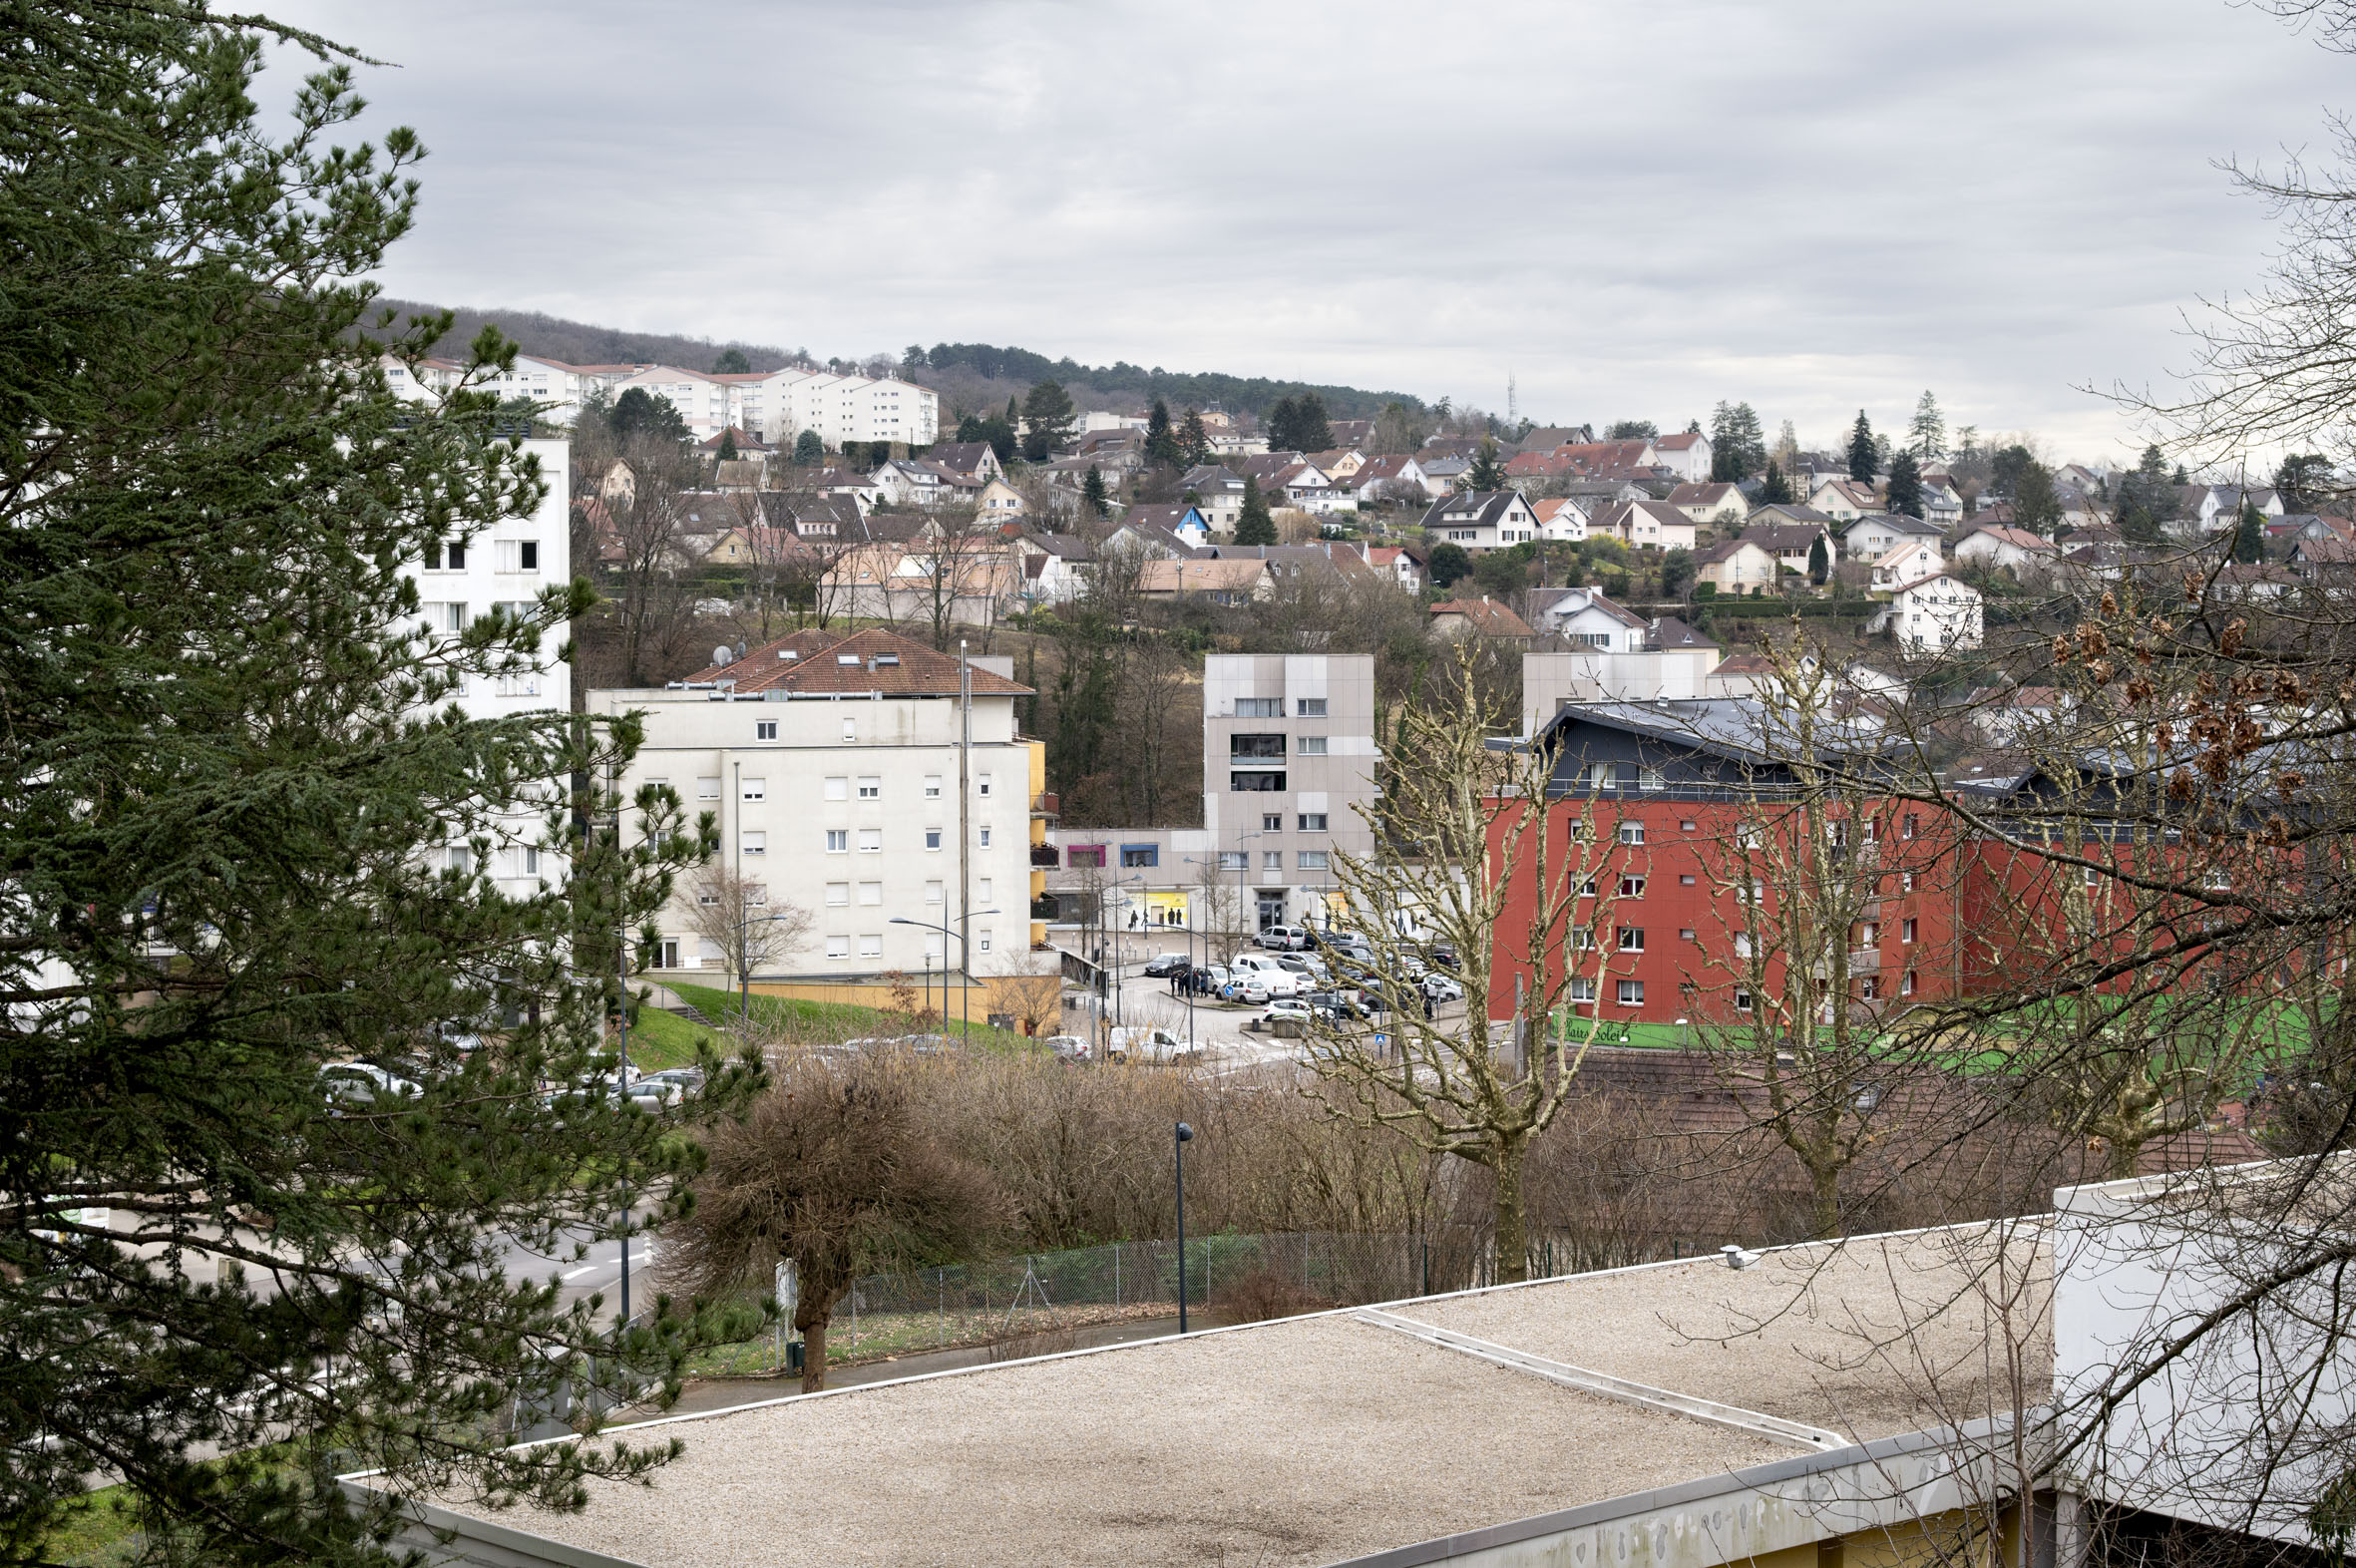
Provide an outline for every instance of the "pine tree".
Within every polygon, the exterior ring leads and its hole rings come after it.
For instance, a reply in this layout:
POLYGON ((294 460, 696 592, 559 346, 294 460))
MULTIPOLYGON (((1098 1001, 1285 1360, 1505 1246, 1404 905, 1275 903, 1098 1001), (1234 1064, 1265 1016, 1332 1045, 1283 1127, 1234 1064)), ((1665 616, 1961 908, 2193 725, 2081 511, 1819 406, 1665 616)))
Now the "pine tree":
POLYGON ((1830 573, 1830 561, 1824 535, 1819 532, 1811 542, 1807 558, 1807 576, 1812 585, 1820 587, 1826 583, 1830 573))
POLYGON ((1789 504, 1795 500, 1791 486, 1774 461, 1770 459, 1767 467, 1763 484, 1758 498, 1761 505, 1789 504))
MULTIPOLYGON (((10 714, 0 733, 0 1076, 9 1112, 0 1133, 1 1552, 40 1561, 94 1473, 120 1485, 152 1553, 200 1563, 373 1563, 393 1510, 350 1505, 332 1476, 371 1467, 392 1496, 481 1486, 498 1501, 573 1497, 586 1474, 640 1475, 666 1448, 563 1444, 509 1452, 498 1413, 591 1374, 617 1389, 675 1376, 689 1325, 643 1296, 635 1329, 612 1331, 515 1267, 510 1242, 545 1253, 613 1235, 631 1199, 659 1224, 693 1158, 677 1112, 649 1116, 600 1094, 543 1095, 611 1068, 603 1030, 625 953, 706 845, 664 786, 622 804, 591 784, 629 756, 637 726, 521 705, 496 720, 460 716, 457 695, 548 658, 594 597, 564 584, 451 635, 421 635, 417 586, 397 564, 539 514, 549 475, 496 428, 494 381, 517 351, 492 328, 455 352, 466 383, 431 405, 395 393, 381 356, 414 376, 450 325, 446 312, 398 326, 367 284, 416 215, 411 132, 361 142, 348 72, 332 66, 293 97, 284 141, 258 120, 254 75, 270 33, 196 6, 31 6, 11 13, 22 40, 0 108, 0 215, 12 349, 0 358, 0 683, 10 714), (419 1058, 416 1096, 345 1116, 321 1072, 357 1051, 419 1058), (493 856, 508 832, 540 847, 548 892, 504 892, 493 856), (104 1204, 143 1244, 121 1249, 83 1204, 104 1204), (497 1036, 464 1056, 444 1043, 453 1020, 497 1036), (239 1268, 183 1271, 207 1252, 239 1268)), ((748 1078, 713 1061, 702 1104, 739 1102, 748 1078)))
POLYGON ((802 467, 823 466, 825 455, 823 441, 815 431, 805 429, 796 437, 792 457, 793 464, 802 467))
POLYGON ((1247 476, 1245 490, 1234 541, 1238 546, 1273 546, 1279 542, 1270 511, 1260 490, 1256 476, 1247 476))
POLYGON ((1477 493, 1495 492, 1506 488, 1506 478, 1497 443, 1492 439, 1484 439, 1466 476, 1467 489, 1477 493))
POLYGON ((1723 401, 1714 410, 1711 433, 1714 481, 1740 483, 1763 471, 1767 459, 1762 425, 1755 409, 1746 402, 1731 405, 1723 401))
POLYGON ((1198 409, 1189 408, 1179 427, 1178 442, 1181 464, 1189 470, 1209 462, 1212 450, 1210 440, 1198 409))
POLYGON ((1099 467, 1091 465, 1084 478, 1082 490, 1083 506, 1089 514, 1097 518, 1107 518, 1110 512, 1108 491, 1099 467))
POLYGON ((1308 452, 1323 452, 1333 449, 1334 440, 1326 408, 1320 395, 1312 392, 1303 394, 1296 404, 1296 439, 1299 449, 1308 452))
POLYGON ((1296 404, 1290 396, 1284 396, 1269 410, 1265 422, 1270 452, 1285 452, 1306 450, 1299 439, 1299 419, 1296 404))
POLYGON ((715 461, 722 463, 737 461, 739 456, 734 440, 734 427, 729 427, 723 431, 720 445, 715 461))
POLYGON ((1043 463, 1068 443, 1075 408, 1070 396, 1058 382, 1049 379, 1035 382, 1024 399, 1022 417, 1026 426, 1022 449, 1026 460, 1043 463))
POLYGON ((1908 444, 1921 463, 1929 463, 1944 454, 1946 439, 1946 428, 1943 415, 1932 392, 1926 389, 1921 395, 1909 426, 1908 444))
POLYGON ((1854 483, 1871 484, 1876 480, 1878 456, 1873 432, 1864 411, 1860 408, 1854 424, 1847 451, 1848 476, 1854 483))
POLYGON ((750 361, 740 348, 731 347, 722 351, 716 358, 712 368, 714 374, 738 374, 749 373, 752 369, 750 361))
POLYGON ((1922 490, 1918 463, 1910 451, 1900 451, 1893 454, 1890 461, 1886 506, 1891 513, 1917 518, 1922 517, 1922 490))
POLYGON ((2062 514, 2058 493, 2050 470, 2033 460, 2016 475, 2012 493, 2016 527, 2048 537, 2054 534, 2061 520, 2062 514))
POLYGON ((2238 511, 2233 548, 2233 559, 2240 563, 2258 563, 2265 558, 2264 516, 2252 502, 2244 498, 2238 511))
POLYGON ((1145 456, 1148 463, 1155 466, 1175 469, 1182 465, 1183 455, 1179 441, 1174 431, 1167 403, 1157 397, 1151 408, 1145 445, 1145 456))

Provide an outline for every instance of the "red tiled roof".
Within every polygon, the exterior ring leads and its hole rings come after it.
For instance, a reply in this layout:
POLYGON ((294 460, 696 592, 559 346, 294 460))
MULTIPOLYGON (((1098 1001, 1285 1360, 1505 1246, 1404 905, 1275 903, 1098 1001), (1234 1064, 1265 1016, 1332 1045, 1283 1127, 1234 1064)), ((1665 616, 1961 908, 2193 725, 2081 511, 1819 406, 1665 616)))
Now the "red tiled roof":
POLYGON ((1499 637, 1529 637, 1533 628, 1508 606, 1498 601, 1483 598, 1447 600, 1433 604, 1429 612, 1434 618, 1452 614, 1461 616, 1482 634, 1499 637))
MULTIPOLYGON (((710 666, 686 678, 691 685, 731 680, 737 693, 778 690, 816 694, 881 692, 891 696, 956 696, 959 691, 959 660, 900 634, 877 629, 849 632, 813 629, 794 632, 751 651, 728 664, 710 666)), ((980 666, 971 669, 971 690, 977 695, 1031 695, 1026 687, 980 666)))

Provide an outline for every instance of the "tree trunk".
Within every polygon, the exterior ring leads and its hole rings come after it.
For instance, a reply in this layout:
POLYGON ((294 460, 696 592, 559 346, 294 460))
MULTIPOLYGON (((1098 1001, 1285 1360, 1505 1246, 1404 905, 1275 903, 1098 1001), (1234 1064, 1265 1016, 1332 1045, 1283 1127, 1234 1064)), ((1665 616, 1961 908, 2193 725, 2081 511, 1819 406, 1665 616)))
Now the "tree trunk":
POLYGON ((1518 1283, 1528 1278, 1528 1244, 1520 1166, 1526 1146, 1513 1142, 1499 1148, 1494 1169, 1495 1189, 1493 1222, 1496 1282, 1518 1283))
POLYGON ((1839 1168, 1837 1164, 1827 1163, 1810 1168, 1812 1187, 1810 1211, 1811 1239, 1826 1240, 1836 1238, 1841 1232, 1839 1200, 1839 1168))
POLYGON ((805 1355, 800 1390, 807 1392, 824 1389, 827 1364, 827 1330, 831 1315, 830 1310, 797 1314, 795 1326, 803 1334, 805 1355))

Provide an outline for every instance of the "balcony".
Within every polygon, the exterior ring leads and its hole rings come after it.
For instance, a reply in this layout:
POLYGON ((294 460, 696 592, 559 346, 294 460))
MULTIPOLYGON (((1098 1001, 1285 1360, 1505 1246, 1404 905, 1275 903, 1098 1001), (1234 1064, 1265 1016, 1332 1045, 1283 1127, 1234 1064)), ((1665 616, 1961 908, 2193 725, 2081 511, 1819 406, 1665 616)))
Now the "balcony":
POLYGON ((1051 818, 1059 815, 1059 796, 1053 793, 1041 792, 1032 798, 1029 809, 1032 816, 1051 818))
POLYGON ((1032 867, 1052 869, 1060 867, 1061 863, 1060 851, 1055 845, 1042 843, 1029 845, 1029 863, 1032 867))

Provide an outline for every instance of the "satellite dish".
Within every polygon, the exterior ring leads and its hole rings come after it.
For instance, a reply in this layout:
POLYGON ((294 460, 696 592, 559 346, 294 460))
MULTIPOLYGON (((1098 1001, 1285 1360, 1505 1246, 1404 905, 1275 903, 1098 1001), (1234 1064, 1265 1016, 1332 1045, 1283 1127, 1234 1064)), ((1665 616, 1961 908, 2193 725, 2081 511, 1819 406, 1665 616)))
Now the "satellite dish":
POLYGON ((735 661, 735 655, 729 644, 721 643, 714 648, 711 661, 714 666, 724 666, 735 661))

